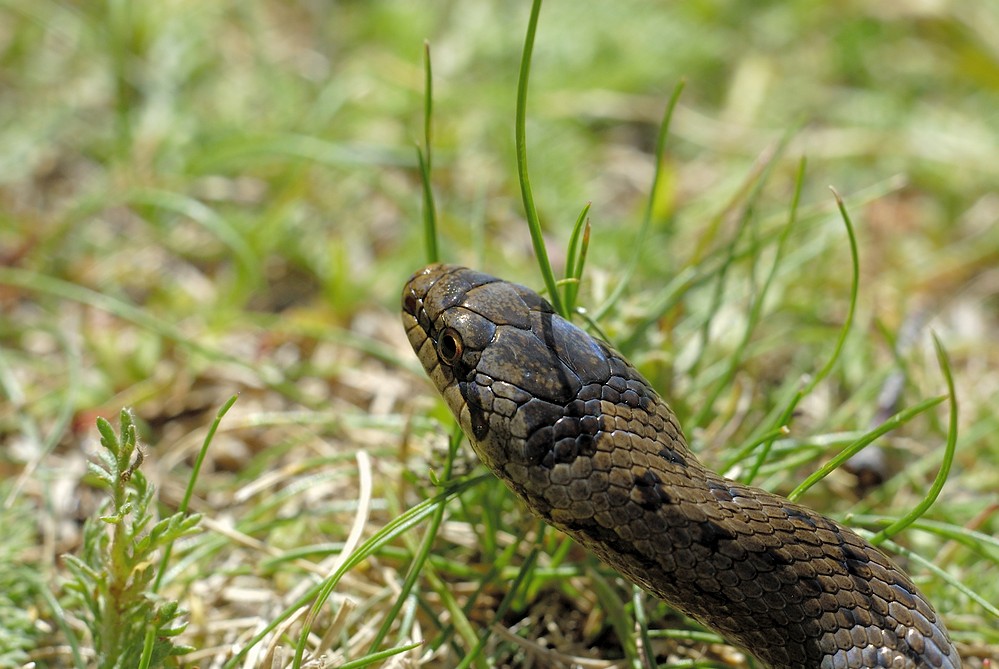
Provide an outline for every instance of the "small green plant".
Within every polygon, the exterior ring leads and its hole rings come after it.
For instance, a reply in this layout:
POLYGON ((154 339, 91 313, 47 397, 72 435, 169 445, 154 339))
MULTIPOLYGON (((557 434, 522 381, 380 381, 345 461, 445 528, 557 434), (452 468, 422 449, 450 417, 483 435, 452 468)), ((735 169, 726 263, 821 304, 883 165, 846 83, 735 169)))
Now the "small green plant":
POLYGON ((95 666, 105 669, 118 668, 177 666, 176 658, 191 649, 173 642, 186 626, 178 603, 164 598, 157 593, 154 584, 157 572, 157 551, 164 550, 177 539, 196 531, 200 516, 178 513, 153 524, 154 491, 140 470, 144 455, 137 443, 136 428, 131 412, 124 408, 120 414, 120 427, 117 435, 108 420, 97 418, 97 427, 101 435, 100 463, 89 463, 90 477, 93 484, 109 492, 110 496, 99 511, 85 521, 81 556, 64 556, 73 578, 65 585, 70 594, 69 608, 82 618, 93 643, 95 666))

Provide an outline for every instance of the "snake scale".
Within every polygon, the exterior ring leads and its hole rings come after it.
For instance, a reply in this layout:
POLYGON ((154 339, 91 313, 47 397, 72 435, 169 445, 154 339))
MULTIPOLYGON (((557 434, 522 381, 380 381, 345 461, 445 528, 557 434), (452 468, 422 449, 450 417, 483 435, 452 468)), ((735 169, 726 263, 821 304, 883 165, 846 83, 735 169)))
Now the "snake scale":
POLYGON ((871 667, 958 669, 962 663, 941 619, 911 580, 882 552, 842 525, 777 495, 724 478, 703 466, 690 451, 674 413, 628 361, 613 349, 557 315, 546 300, 525 287, 458 266, 433 264, 414 274, 403 289, 403 322, 413 349, 482 460, 537 515, 575 539, 629 579, 776 669, 857 669, 871 667))

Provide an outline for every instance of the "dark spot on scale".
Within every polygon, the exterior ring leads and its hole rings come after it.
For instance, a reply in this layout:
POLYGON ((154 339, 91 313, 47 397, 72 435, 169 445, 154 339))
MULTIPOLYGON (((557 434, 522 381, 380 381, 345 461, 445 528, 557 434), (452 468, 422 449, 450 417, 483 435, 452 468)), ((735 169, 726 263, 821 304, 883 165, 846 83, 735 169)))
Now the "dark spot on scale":
POLYGON ((723 540, 730 540, 735 539, 735 534, 712 521, 704 521, 697 524, 697 527, 700 531, 700 539, 698 543, 703 546, 714 552, 719 551, 719 543, 723 540))
POLYGON ((581 434, 576 440, 577 447, 579 455, 591 457, 596 453, 596 442, 592 435, 586 434, 581 434))
POLYGON ((556 442, 554 449, 554 457, 556 462, 563 463, 571 463, 578 455, 576 439, 572 438, 563 438, 556 442))
POLYGON ((723 483, 709 479, 708 483, 708 487, 714 497, 720 502, 732 502, 734 497, 729 487, 723 483))
POLYGON ((846 543, 841 538, 840 546, 843 551, 845 559, 854 561, 865 564, 871 561, 867 554, 857 548, 846 543))
POLYGON ((650 487, 660 484, 661 480, 657 474, 650 470, 645 470, 642 474, 635 476, 635 484, 640 487, 650 487))
POLYGON ((660 485, 661 481, 660 477, 654 472, 650 470, 646 470, 642 473, 634 477, 635 490, 639 498, 638 502, 641 507, 646 510, 653 511, 658 509, 672 501, 669 495, 663 489, 660 485))
POLYGON ((545 426, 535 431, 528 439, 526 443, 525 456, 528 464, 535 465, 542 465, 543 461, 551 452, 553 429, 549 426, 545 426))
POLYGON ((814 519, 806 512, 797 508, 784 506, 782 509, 786 514, 789 519, 795 519, 803 521, 812 528, 817 527, 814 519))
POLYGON ((577 537, 584 537, 597 544, 605 547, 608 552, 616 553, 623 556, 629 556, 647 572, 656 571, 662 569, 656 560, 640 552, 633 543, 622 539, 614 530, 607 528, 592 520, 584 520, 580 519, 566 525, 564 529, 571 535, 577 537))
POLYGON ((674 449, 664 448, 659 451, 659 455, 665 459, 669 463, 677 465, 681 467, 687 467, 687 463, 685 459, 676 452, 674 449))

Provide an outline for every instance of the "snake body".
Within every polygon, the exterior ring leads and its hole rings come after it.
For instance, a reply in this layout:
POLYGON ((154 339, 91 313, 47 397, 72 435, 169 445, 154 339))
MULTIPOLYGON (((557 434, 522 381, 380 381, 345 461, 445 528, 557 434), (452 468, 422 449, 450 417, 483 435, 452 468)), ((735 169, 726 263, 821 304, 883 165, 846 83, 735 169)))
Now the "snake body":
POLYGON ((776 669, 858 669, 868 667, 958 669, 962 662, 939 615, 907 576, 886 556, 850 529, 782 497, 725 478, 704 467, 689 450, 675 414, 630 363, 610 347, 557 315, 548 302, 527 288, 458 266, 431 265, 413 275, 403 290, 403 322, 414 351, 483 462, 535 513, 582 544, 626 577, 776 669))

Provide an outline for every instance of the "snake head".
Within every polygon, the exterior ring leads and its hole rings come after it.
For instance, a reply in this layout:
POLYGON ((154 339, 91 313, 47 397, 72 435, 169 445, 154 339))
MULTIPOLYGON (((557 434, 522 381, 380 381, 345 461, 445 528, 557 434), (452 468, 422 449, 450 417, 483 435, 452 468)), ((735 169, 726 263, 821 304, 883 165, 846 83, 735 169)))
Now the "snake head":
POLYGON ((464 267, 434 264, 414 273, 402 291, 403 321, 410 342, 424 368, 484 462, 496 470, 508 462, 530 459, 525 450, 528 440, 544 426, 554 425, 585 384, 605 382, 610 374, 606 347, 558 315, 548 302, 529 289, 464 267))
POLYGON ((569 534, 636 583, 708 625, 777 669, 886 667, 960 669, 961 661, 936 613, 914 585, 884 554, 846 527, 773 494, 726 479, 702 466, 688 449, 674 413, 626 359, 559 316, 548 302, 527 288, 454 265, 430 265, 412 276, 402 292, 403 322, 414 350, 479 456, 538 515, 569 534))

